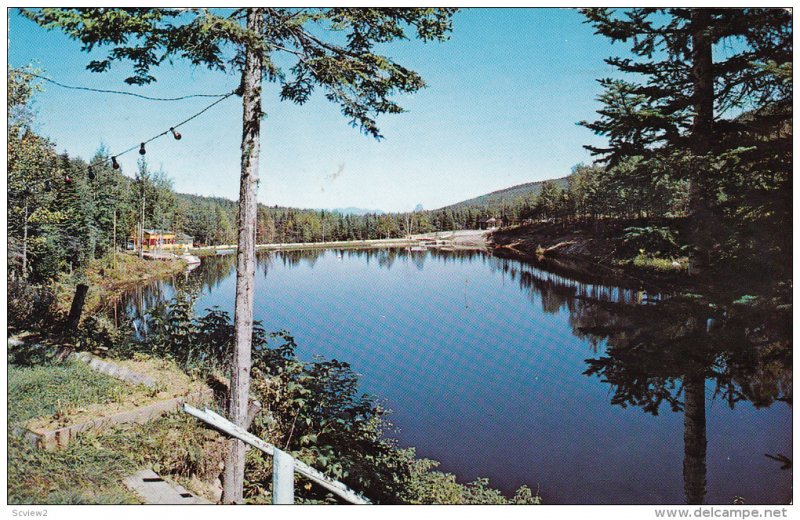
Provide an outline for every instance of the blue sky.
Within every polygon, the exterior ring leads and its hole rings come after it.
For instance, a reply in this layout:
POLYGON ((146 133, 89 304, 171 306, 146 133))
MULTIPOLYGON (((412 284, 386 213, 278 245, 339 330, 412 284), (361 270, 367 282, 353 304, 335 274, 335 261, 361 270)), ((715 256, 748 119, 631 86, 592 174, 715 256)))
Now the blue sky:
MULTIPOLYGON (((407 42, 385 46, 383 50, 402 64, 422 74, 429 87, 417 93, 397 98, 408 113, 383 117, 378 121, 385 139, 378 142, 357 132, 319 90, 304 107, 279 100, 276 86, 265 83, 259 199, 260 203, 319 208, 354 206, 394 211, 412 210, 419 202, 428 210, 512 185, 567 175, 574 164, 592 161, 582 145, 603 142, 576 122, 594 118, 600 89, 595 79, 614 74, 602 59, 626 49, 594 34, 577 11, 564 9, 467 9, 456 14, 451 40, 444 43, 407 42)), ((45 84, 35 103, 38 131, 54 140, 58 150, 89 159, 103 143, 114 153, 159 133, 209 104, 208 98, 167 103, 111 95, 68 90, 45 84)), ((110 73, 96 74, 84 69, 92 55, 80 51, 80 44, 54 31, 45 31, 12 11, 9 22, 9 60, 12 67, 33 63, 48 76, 67 84, 136 91, 151 96, 177 96, 189 93, 217 93, 231 91, 240 83, 237 74, 203 70, 180 61, 156 70, 157 82, 142 88, 124 85, 125 68, 118 64, 110 73)), ((151 167, 162 168, 173 180, 176 191, 237 198, 241 125, 241 99, 234 96, 180 129, 184 136, 180 142, 163 138, 147 146, 151 167)), ((133 175, 138 154, 132 152, 120 159, 125 174, 133 175)))

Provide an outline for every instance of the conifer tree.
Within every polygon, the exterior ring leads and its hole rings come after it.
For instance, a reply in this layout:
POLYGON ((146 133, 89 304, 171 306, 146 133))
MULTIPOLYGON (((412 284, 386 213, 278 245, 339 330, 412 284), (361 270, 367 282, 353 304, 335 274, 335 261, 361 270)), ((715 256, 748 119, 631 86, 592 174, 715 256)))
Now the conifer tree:
POLYGON ((612 167, 629 158, 643 158, 638 167, 645 171, 670 171, 672 178, 689 182, 688 210, 692 234, 692 268, 697 273, 707 268, 712 250, 721 239, 720 203, 730 197, 733 184, 742 188, 742 178, 756 176, 768 183, 773 194, 788 187, 789 173, 786 162, 775 157, 790 157, 791 127, 791 98, 792 26, 791 13, 784 9, 752 8, 741 9, 637 8, 622 12, 604 8, 584 9, 588 21, 602 35, 614 41, 629 43, 634 58, 612 57, 605 61, 625 74, 625 79, 602 79, 603 93, 600 98, 604 106, 597 121, 581 123, 609 140, 608 147, 588 147, 596 154, 607 160, 612 167), (771 136, 771 142, 765 147, 765 136, 771 136))

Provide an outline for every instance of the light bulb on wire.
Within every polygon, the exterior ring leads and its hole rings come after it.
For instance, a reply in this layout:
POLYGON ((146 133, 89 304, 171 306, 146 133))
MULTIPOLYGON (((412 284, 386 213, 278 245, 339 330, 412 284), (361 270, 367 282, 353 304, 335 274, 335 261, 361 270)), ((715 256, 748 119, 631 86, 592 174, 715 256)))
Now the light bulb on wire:
POLYGON ((145 143, 144 142, 140 144, 139 154, 141 155, 145 155, 146 153, 145 147, 145 143))
POLYGON ((120 166, 115 156, 113 157, 112 158, 112 167, 117 170, 120 169, 120 166))
POLYGON ((180 140, 182 137, 182 135, 173 128, 172 127, 169 129, 173 136, 175 140, 180 140))
POLYGON ((88 179, 90 180, 94 180, 96 176, 92 166, 88 166, 88 179))

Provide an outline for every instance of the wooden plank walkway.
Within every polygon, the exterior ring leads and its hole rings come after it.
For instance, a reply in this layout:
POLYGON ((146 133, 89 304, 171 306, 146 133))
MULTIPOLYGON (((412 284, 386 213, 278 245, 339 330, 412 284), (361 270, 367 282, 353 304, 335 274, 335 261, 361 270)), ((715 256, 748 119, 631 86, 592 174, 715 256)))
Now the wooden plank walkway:
POLYGON ((157 474, 148 468, 139 472, 123 480, 123 484, 138 495, 143 499, 145 504, 184 505, 211 504, 213 503, 201 497, 196 496, 190 493, 184 488, 178 485, 174 485, 164 480, 157 474))

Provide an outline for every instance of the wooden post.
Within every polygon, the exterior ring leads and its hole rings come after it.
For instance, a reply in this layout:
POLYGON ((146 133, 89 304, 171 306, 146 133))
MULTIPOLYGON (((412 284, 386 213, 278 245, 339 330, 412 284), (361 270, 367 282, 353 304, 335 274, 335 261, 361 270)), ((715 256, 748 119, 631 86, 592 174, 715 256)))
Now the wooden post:
MULTIPOLYGON (((255 236, 257 217, 257 205, 258 167, 260 147, 261 85, 264 68, 262 51, 248 44, 245 54, 245 63, 242 73, 243 121, 238 230, 236 293, 234 316, 234 341, 233 364, 231 376, 229 415, 236 426, 245 426, 247 422, 250 380, 254 290, 256 261, 255 256, 255 236)), ((229 449, 225 464, 222 502, 227 503, 242 503, 245 459, 245 444, 240 440, 234 439, 229 442, 229 449)), ((262 29, 263 8, 249 8, 247 14, 247 30, 260 36, 262 29)))
POLYGON ((66 329, 69 331, 73 331, 77 329, 80 319, 88 290, 88 286, 85 284, 78 284, 76 290, 66 324, 66 329))
POLYGON ((28 201, 26 196, 24 208, 24 223, 23 238, 22 265, 22 277, 23 279, 27 278, 27 253, 28 231, 28 201))
POLYGON ((112 269, 116 270, 116 217, 117 213, 115 208, 113 216, 113 223, 112 246, 112 269))
POLYGON ((272 503, 277 505, 294 504, 294 459, 288 454, 279 449, 274 448, 273 461, 273 476, 272 503))

